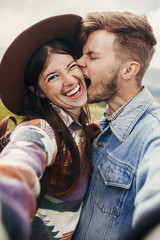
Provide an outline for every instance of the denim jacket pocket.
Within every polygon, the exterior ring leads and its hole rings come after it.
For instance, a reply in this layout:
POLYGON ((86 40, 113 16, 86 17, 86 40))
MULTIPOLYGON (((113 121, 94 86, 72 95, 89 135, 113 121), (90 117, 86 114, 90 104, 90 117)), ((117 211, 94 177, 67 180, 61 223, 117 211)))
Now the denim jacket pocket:
POLYGON ((115 162, 116 163, 114 163, 109 160, 108 161, 102 162, 98 167, 99 170, 102 177, 104 181, 104 184, 108 186, 113 186, 122 188, 127 189, 129 189, 132 183, 133 175, 133 174, 126 165, 121 165, 115 162))
POLYGON ((129 167, 123 164, 115 162, 105 158, 98 166, 98 170, 96 173, 95 179, 94 181, 94 185, 92 189, 92 199, 97 206, 101 209, 103 213, 111 214, 112 215, 119 216, 121 210, 124 205, 124 203, 126 199, 132 184, 134 176, 134 171, 129 167))

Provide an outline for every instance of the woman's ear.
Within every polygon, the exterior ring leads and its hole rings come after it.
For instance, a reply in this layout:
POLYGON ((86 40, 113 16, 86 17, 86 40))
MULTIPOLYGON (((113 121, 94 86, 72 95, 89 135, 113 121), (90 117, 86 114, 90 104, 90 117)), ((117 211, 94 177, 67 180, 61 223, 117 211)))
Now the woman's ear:
POLYGON ((122 78, 127 80, 132 78, 135 77, 138 72, 139 72, 140 68, 140 64, 136 61, 129 61, 125 63, 123 67, 121 73, 122 78))
MULTIPOLYGON (((35 93, 35 91, 34 86, 29 86, 28 88, 32 93, 37 95, 38 97, 38 93, 35 93)), ((40 92, 39 96, 42 98, 46 98, 45 94, 41 92, 40 92)))
POLYGON ((29 86, 28 88, 31 92, 35 94, 34 87, 33 86, 29 86))

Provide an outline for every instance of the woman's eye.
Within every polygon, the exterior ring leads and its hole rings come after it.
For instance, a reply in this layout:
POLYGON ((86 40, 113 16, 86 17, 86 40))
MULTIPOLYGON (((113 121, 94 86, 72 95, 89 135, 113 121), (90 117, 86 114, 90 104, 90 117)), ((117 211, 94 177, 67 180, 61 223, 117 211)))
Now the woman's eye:
POLYGON ((48 80, 48 81, 55 80, 57 80, 55 79, 59 76, 57 75, 53 75, 49 77, 48 80))

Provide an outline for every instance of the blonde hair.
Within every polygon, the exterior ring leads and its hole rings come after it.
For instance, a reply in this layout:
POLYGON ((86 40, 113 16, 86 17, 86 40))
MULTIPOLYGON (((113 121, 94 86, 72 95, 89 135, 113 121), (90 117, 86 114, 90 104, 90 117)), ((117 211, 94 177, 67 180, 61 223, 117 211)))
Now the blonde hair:
POLYGON ((152 29, 145 16, 139 16, 135 14, 128 12, 96 12, 87 14, 82 23, 81 33, 80 37, 83 45, 85 44, 90 33, 97 30, 106 30, 115 34, 116 38, 114 42, 114 48, 116 55, 119 59, 123 61, 132 60, 139 62, 141 67, 136 77, 137 82, 140 84, 144 74, 149 66, 150 62, 155 51, 156 40, 152 29))

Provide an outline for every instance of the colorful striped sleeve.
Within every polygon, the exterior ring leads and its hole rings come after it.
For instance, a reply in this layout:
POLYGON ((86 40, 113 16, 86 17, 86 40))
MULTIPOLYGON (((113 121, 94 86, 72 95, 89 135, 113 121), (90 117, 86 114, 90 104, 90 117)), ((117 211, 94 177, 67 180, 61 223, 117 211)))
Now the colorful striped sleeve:
POLYGON ((11 135, 11 140, 3 150, 0 155, 0 191, 6 191, 13 198, 21 204, 23 195, 27 197, 23 200, 32 205, 28 208, 30 212, 29 214, 30 216, 33 214, 34 202, 32 198, 38 196, 40 192, 40 186, 39 179, 41 178, 46 167, 51 165, 54 161, 57 151, 57 147, 53 130, 51 128, 46 121, 40 119, 36 119, 31 121, 22 123, 17 127, 15 129, 11 135))

